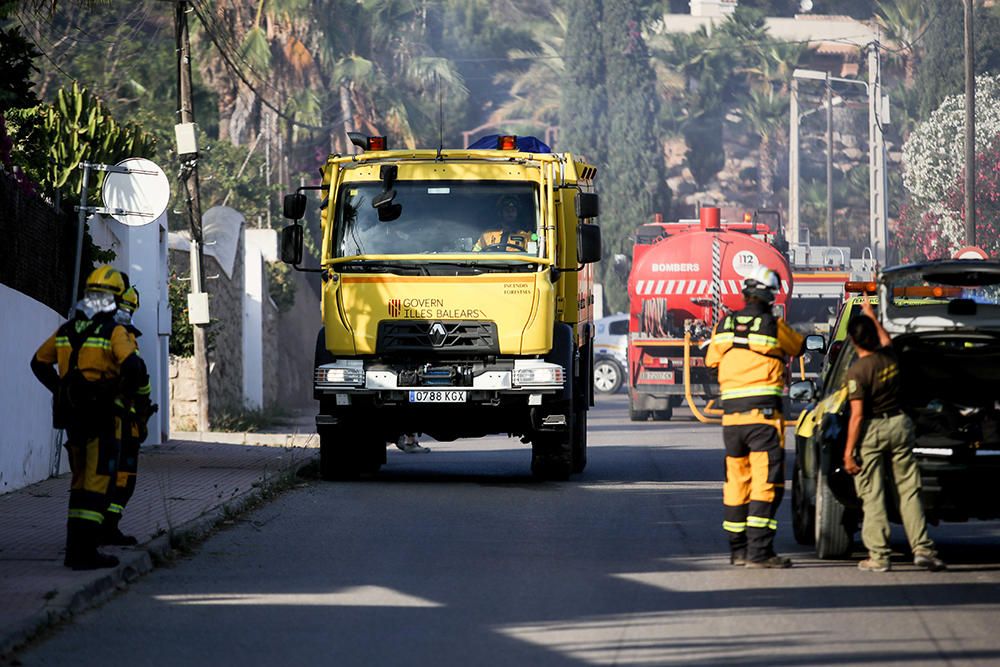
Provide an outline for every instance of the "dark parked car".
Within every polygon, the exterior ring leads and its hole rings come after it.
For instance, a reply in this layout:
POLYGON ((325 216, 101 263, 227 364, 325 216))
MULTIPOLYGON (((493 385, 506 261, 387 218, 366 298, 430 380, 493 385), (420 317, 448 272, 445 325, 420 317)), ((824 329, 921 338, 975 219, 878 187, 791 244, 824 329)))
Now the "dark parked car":
MULTIPOLYGON (((1000 401, 1000 261, 946 260, 887 268, 879 278, 879 318, 892 336, 903 380, 902 404, 917 429, 915 451, 922 476, 922 500, 929 522, 1000 518, 1000 401)), ((857 356, 849 341, 834 355, 818 389, 813 381, 795 383, 789 390, 793 399, 813 401, 796 426, 796 459, 792 477, 793 526, 796 539, 803 544, 815 544, 819 558, 839 558, 849 553, 862 516, 852 478, 841 468, 849 409, 845 384, 847 369, 857 356)), ((887 495, 888 513, 898 521, 897 499, 887 495)))

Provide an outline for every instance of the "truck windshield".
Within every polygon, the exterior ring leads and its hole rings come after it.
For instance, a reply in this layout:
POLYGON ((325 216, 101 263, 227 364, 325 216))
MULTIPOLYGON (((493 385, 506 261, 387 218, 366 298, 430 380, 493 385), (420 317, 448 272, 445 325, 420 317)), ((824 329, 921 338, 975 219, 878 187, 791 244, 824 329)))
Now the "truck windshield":
POLYGON ((338 192, 334 226, 334 256, 414 254, 441 254, 468 253, 473 260, 479 253, 511 253, 511 257, 538 257, 544 250, 539 235, 539 212, 538 187, 532 183, 492 181, 398 181, 393 185, 396 192, 394 204, 401 207, 398 218, 390 221, 381 221, 371 201, 383 192, 381 182, 345 183, 338 192))

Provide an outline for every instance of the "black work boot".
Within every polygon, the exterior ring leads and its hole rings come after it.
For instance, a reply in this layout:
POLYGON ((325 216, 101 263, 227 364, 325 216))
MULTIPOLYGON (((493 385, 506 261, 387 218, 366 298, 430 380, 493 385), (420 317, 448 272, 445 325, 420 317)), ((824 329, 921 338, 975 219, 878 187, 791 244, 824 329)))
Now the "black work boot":
POLYGON ((102 526, 100 544, 114 546, 133 546, 138 544, 138 540, 133 536, 122 533, 119 527, 119 523, 121 519, 121 514, 113 513, 106 513, 102 526))
POLYGON ((774 554, 762 560, 748 560, 745 565, 746 568, 753 569, 783 569, 792 567, 792 562, 790 558, 784 557, 774 554))
POLYGON ((97 550, 100 526, 92 522, 70 520, 67 526, 67 547, 64 565, 76 571, 116 567, 120 562, 116 557, 104 554, 97 550), (81 525, 85 523, 93 525, 81 525))
POLYGON ((731 551, 730 561, 731 565, 739 567, 745 566, 747 562, 747 553, 745 549, 739 549, 731 551))

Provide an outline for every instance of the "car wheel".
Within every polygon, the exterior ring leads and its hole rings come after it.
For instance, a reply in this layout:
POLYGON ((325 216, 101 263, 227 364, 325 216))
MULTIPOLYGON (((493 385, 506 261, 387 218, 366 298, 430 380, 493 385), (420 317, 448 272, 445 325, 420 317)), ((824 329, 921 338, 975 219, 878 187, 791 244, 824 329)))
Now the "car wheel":
POLYGON ((604 358, 597 361, 594 366, 593 370, 594 378, 594 387, 599 393, 612 394, 618 391, 623 384, 624 374, 622 367, 615 361, 611 359, 604 358))
POLYGON ((800 545, 811 545, 815 543, 816 537, 816 528, 815 524, 816 512, 815 507, 808 496, 802 460, 800 456, 796 456, 793 473, 791 499, 792 497, 793 531, 795 539, 800 545))
POLYGON ((853 540, 853 529, 849 530, 847 526, 850 520, 845 507, 838 501, 829 487, 825 473, 820 469, 817 479, 817 484, 815 514, 815 546, 817 556, 821 559, 834 559, 846 557, 850 552, 853 540))

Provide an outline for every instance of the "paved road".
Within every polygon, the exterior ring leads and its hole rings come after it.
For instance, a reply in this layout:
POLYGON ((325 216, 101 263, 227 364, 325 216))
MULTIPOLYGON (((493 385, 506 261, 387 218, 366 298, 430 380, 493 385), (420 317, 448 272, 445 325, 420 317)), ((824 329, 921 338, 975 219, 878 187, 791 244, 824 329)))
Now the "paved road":
POLYGON ((407 455, 391 449, 388 464, 374 482, 305 484, 214 536, 191 557, 150 575, 104 607, 85 614, 20 656, 23 665, 90 664, 211 665, 646 665, 996 664, 1000 663, 1000 523, 970 523, 931 530, 953 570, 937 574, 915 570, 899 556, 897 570, 885 575, 861 573, 850 563, 818 562, 791 540, 787 503, 782 509, 778 549, 796 558, 796 568, 784 571, 749 571, 730 567, 720 529, 720 432, 681 417, 669 424, 630 424, 623 396, 603 400, 592 415, 590 468, 569 483, 533 483, 527 475, 528 450, 514 440, 495 438, 477 442, 435 443, 431 454, 407 455))

